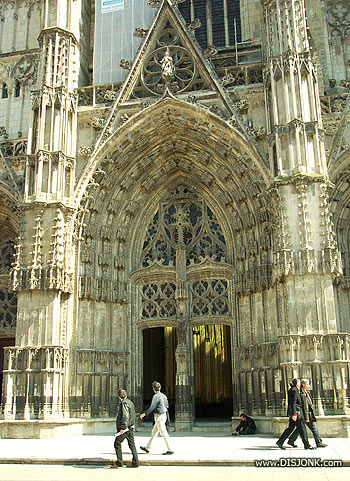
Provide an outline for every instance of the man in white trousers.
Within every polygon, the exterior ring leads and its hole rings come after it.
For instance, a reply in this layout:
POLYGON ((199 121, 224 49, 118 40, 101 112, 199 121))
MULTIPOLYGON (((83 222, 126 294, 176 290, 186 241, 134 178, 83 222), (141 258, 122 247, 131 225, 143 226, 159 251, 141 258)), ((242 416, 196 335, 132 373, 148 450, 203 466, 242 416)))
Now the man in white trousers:
POLYGON ((140 419, 142 419, 147 415, 154 413, 154 425, 152 431, 151 437, 146 446, 147 447, 140 446, 140 449, 147 453, 150 451, 153 440, 158 436, 159 432, 162 438, 163 437, 166 445, 167 451, 162 454, 169 455, 174 454, 170 444, 170 440, 169 435, 166 428, 167 414, 169 406, 167 396, 160 392, 161 388, 161 384, 157 381, 153 381, 152 386, 154 393, 151 404, 147 410, 146 409, 144 413, 140 414, 140 419))

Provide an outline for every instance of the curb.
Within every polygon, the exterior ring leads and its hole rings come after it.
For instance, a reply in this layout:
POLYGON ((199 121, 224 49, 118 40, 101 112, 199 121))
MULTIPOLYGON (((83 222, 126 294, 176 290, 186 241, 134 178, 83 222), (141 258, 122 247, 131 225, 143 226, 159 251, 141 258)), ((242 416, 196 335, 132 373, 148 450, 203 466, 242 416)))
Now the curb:
MULTIPOLYGON (((26 459, 20 458, 0 458, 0 464, 19 464, 52 465, 69 465, 102 466, 113 466, 116 459, 86 458, 54 459, 42 458, 30 458, 26 459)), ((254 461, 250 460, 242 461, 244 460, 166 460, 140 460, 140 466, 221 466, 254 466, 254 461)), ((130 461, 126 461, 124 465, 128 466, 130 465, 130 461)))

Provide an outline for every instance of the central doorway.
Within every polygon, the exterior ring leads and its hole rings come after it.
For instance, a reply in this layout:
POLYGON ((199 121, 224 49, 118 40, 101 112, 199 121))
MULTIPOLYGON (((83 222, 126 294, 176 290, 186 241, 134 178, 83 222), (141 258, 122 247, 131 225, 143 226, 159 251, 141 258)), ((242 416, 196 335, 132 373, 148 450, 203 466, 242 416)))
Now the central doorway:
POLYGON ((171 418, 174 419, 175 407, 176 362, 175 353, 177 342, 176 330, 172 327, 156 327, 143 330, 143 399, 144 407, 148 407, 154 394, 151 385, 154 380, 160 382, 162 386, 162 392, 168 397, 169 403, 169 410, 171 418))
POLYGON ((233 402, 232 368, 231 347, 231 337, 230 327, 226 325, 202 325, 193 327, 194 372, 195 384, 195 418, 231 418, 232 414, 233 402))

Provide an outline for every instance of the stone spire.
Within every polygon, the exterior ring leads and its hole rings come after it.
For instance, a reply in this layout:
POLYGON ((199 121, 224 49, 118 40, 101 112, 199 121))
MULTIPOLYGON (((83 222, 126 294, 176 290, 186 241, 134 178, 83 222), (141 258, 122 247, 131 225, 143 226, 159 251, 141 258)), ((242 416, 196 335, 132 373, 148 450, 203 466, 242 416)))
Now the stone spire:
POLYGON ((267 65, 265 72, 265 84, 267 92, 268 119, 268 125, 270 137, 270 147, 271 169, 274 176, 289 176, 297 173, 326 175, 326 166, 317 75, 317 69, 313 59, 309 44, 304 4, 304 0, 267 0, 265 4, 266 42, 267 65))

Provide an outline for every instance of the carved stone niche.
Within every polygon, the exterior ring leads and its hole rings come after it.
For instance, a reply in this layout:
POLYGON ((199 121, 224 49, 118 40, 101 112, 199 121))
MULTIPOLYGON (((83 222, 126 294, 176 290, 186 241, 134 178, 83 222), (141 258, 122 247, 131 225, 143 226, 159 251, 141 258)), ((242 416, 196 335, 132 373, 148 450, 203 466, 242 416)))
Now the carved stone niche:
POLYGON ((249 347, 249 356, 250 358, 253 362, 255 364, 260 360, 262 359, 262 346, 260 345, 255 344, 250 346, 249 347))
POLYGON ((95 370, 98 371, 109 371, 110 357, 110 352, 107 350, 96 350, 95 352, 94 350, 95 370))
POLYGON ((250 359, 250 355, 249 348, 245 347, 240 347, 239 350, 239 356, 241 361, 248 361, 250 359))
POLYGON ((281 361, 290 363, 297 362, 296 360, 300 359, 300 353, 301 337, 298 335, 289 335, 285 336, 280 336, 279 339, 281 357, 281 361))
POLYGON ((323 340, 324 336, 320 334, 311 334, 313 335, 308 335, 304 337, 304 340, 306 344, 306 348, 308 353, 308 357, 310 361, 320 361, 322 356, 320 351, 323 349, 323 340))
POLYGON ((111 359, 111 372, 114 373, 125 373, 127 370, 129 352, 121 351, 114 351, 110 353, 111 359))
POLYGON ((325 335, 325 343, 327 342, 330 355, 330 359, 328 360, 335 361, 350 360, 350 335, 348 334, 338 333, 340 334, 329 334, 325 335))
POLYGON ((77 351, 78 371, 79 372, 86 372, 91 370, 92 361, 93 357, 93 350, 89 349, 80 349, 78 350, 77 351))
POLYGON ((275 357, 277 353, 277 344, 275 343, 265 343, 261 345, 261 346, 266 363, 269 360, 273 360, 275 357))

